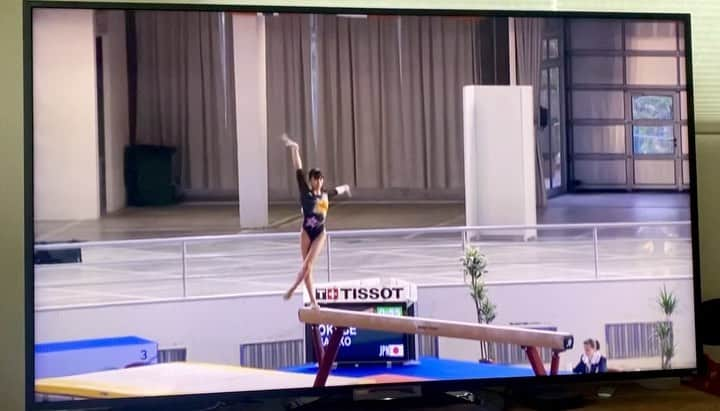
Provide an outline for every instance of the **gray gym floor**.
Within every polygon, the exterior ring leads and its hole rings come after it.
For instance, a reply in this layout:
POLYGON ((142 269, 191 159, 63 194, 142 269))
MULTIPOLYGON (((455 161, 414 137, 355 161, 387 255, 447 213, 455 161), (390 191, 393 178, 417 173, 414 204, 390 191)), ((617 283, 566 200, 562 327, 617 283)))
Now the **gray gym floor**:
MULTIPOLYGON (((297 205, 276 206, 270 210, 272 227, 264 231, 288 233, 280 238, 263 236, 188 244, 184 277, 180 243, 89 247, 83 249, 83 263, 36 266, 36 307, 41 308, 85 304, 224 294, 283 292, 294 277, 300 265, 297 205)), ((539 231, 537 240, 497 239, 471 242, 489 257, 487 282, 555 280, 656 276, 688 276, 692 274, 689 226, 662 226, 602 229, 598 231, 597 272, 592 229, 539 231)), ((351 238, 333 238, 316 263, 314 277, 317 282, 379 277, 401 278, 419 285, 462 283, 462 243, 460 234, 405 234, 390 236, 365 235, 351 238), (327 265, 329 247, 330 271, 327 265)), ((132 209, 91 222, 37 222, 38 241, 93 240, 116 240, 238 233, 234 206, 182 205, 174 207, 153 209, 132 209)), ((567 196, 554 199, 539 217, 539 223, 686 221, 690 218, 686 194, 604 194, 567 196)), ((330 230, 406 227, 464 226, 464 208, 463 204, 361 205, 344 203, 333 206, 330 216, 330 230)))

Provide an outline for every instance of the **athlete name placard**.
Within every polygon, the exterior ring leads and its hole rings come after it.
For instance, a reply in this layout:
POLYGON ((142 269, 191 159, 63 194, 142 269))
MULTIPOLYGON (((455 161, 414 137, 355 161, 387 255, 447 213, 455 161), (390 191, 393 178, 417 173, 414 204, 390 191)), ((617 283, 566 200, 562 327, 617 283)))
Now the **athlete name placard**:
MULTIPOLYGON (((318 284, 315 289, 315 299, 321 306, 348 310, 369 312, 387 315, 414 316, 417 289, 415 285, 405 281, 391 278, 385 279, 372 278, 358 281, 318 284)), ((345 329, 340 340, 340 348, 336 360, 340 364, 404 362, 416 359, 415 348, 415 336, 399 333, 351 328, 345 329)), ((326 347, 331 335, 338 330, 331 324, 319 324, 317 327, 322 345, 326 347)), ((308 325, 306 329, 306 356, 309 362, 315 362, 312 328, 308 325)), ((304 299, 309 303, 309 298, 305 292, 304 299)))

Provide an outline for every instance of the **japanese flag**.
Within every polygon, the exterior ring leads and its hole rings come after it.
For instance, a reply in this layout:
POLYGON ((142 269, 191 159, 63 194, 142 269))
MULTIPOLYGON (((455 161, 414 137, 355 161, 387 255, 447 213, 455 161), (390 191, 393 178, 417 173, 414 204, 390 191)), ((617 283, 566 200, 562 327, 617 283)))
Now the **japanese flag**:
POLYGON ((404 355, 404 345, 400 344, 389 344, 387 347, 387 356, 392 357, 403 357, 404 355))

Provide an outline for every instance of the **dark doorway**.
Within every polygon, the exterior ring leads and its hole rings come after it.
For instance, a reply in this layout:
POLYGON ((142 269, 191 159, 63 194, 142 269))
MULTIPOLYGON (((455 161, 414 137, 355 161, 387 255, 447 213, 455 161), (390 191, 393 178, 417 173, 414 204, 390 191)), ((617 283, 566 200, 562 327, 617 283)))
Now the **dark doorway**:
POLYGON ((104 82, 102 36, 97 36, 95 40, 96 62, 96 84, 98 127, 98 148, 99 194, 100 216, 105 215, 107 211, 106 178, 105 153, 105 139, 104 108, 104 82))

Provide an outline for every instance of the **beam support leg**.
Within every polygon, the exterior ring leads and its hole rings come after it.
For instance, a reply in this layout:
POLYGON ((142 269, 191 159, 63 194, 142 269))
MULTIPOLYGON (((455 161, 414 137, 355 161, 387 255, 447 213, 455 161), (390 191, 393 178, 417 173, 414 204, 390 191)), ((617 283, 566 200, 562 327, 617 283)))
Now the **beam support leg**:
POLYGON ((550 371, 550 375, 556 375, 558 374, 559 366, 559 359, 560 361, 559 352, 554 350, 552 352, 551 368, 550 371))
POLYGON ((314 388, 324 387, 340 347, 341 340, 346 327, 336 327, 330 337, 328 344, 320 361, 318 370, 314 384, 314 388))
POLYGON ((323 347, 319 329, 319 325, 313 324, 311 326, 312 340, 315 358, 318 363, 319 364, 323 357, 324 353, 324 349, 323 347))
POLYGON ((534 372, 536 376, 546 376, 546 371, 543 364, 542 359, 536 347, 532 346, 527 346, 529 347, 524 347, 526 354, 534 372))

